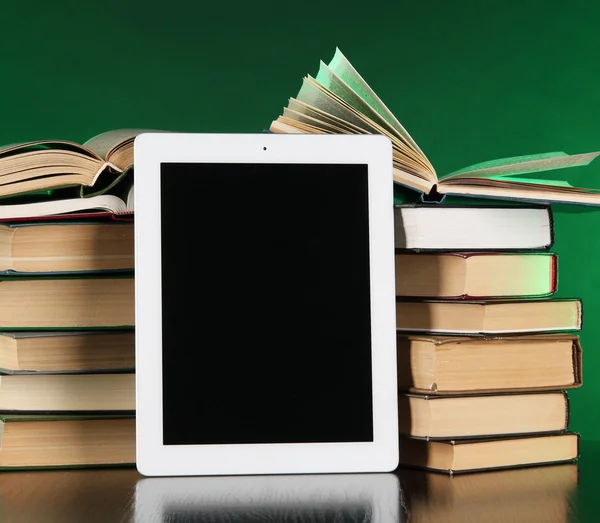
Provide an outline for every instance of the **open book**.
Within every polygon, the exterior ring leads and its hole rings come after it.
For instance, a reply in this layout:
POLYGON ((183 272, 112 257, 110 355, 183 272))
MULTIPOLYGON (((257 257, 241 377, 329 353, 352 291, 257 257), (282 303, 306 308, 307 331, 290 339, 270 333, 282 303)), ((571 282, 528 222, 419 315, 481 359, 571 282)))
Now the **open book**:
POLYGON ((471 166, 443 176, 438 176, 433 166, 411 136, 340 51, 336 48, 336 53, 328 66, 322 61, 316 79, 307 74, 296 98, 291 98, 282 115, 272 122, 270 131, 276 133, 355 134, 383 134, 391 139, 393 146, 393 169, 395 182, 426 194, 447 194, 525 200, 535 200, 600 205, 600 190, 573 187, 568 182, 542 178, 539 174, 550 170, 587 165, 598 156, 600 152, 571 155, 560 152, 555 152, 495 160, 471 166))
POLYGON ((84 216, 99 213, 108 213, 112 215, 129 215, 134 213, 134 186, 132 182, 122 196, 115 194, 100 194, 88 197, 52 199, 48 200, 24 203, 0 204, 0 220, 14 220, 40 218, 69 214, 70 218, 84 216))
POLYGON ((143 130, 129 129, 121 129, 106 132, 89 140, 82 145, 72 142, 60 140, 44 140, 10 145, 0 147, 0 197, 68 187, 79 186, 81 196, 103 194, 118 183, 124 176, 133 163, 133 138, 143 130))

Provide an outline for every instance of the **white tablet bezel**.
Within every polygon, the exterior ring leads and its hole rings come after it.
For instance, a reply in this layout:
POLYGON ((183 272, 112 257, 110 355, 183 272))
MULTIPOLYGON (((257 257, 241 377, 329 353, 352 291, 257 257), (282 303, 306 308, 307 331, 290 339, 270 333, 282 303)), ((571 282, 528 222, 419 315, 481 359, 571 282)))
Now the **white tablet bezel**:
POLYGON ((137 468, 146 476, 383 472, 394 470, 398 463, 397 397, 396 356, 392 149, 390 140, 382 136, 243 134, 208 134, 144 133, 135 138, 134 163, 137 182, 135 192, 135 235, 137 450, 137 468), (163 445, 162 388, 161 232, 160 165, 168 162, 199 163, 368 164, 368 180, 373 406, 373 442, 207 445, 163 445))
POLYGON ((365 503, 370 507, 369 523, 396 523, 401 520, 400 483, 396 475, 388 474, 351 474, 264 476, 208 477, 196 478, 149 478, 138 481, 135 490, 134 523, 161 523, 171 520, 166 510, 172 507, 189 510, 190 518, 194 517, 194 508, 204 511, 215 511, 212 521, 233 520, 228 514, 244 514, 251 520, 250 516, 259 514, 262 521, 302 521, 302 508, 311 514, 332 513, 337 515, 336 521, 340 521, 344 508, 352 510, 354 505, 365 503))

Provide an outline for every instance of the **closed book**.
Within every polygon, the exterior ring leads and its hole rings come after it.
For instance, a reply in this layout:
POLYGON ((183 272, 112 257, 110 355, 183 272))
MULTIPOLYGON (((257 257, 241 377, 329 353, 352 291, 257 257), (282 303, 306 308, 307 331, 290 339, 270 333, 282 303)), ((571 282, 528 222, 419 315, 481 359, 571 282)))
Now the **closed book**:
POLYGON ((561 334, 485 338, 452 336, 397 336, 398 385, 400 390, 429 394, 442 394, 495 392, 506 391, 567 389, 580 387, 582 383, 582 351, 578 336, 561 334))
POLYGON ((431 205, 399 205, 395 207, 395 248, 401 250, 434 251, 478 251, 547 250, 553 245, 553 222, 550 207, 451 206, 429 204, 431 205))
POLYGON ((399 420, 399 434, 429 439, 462 438, 554 432, 567 430, 569 423, 569 406, 568 397, 565 392, 545 392, 541 393, 497 394, 450 396, 433 396, 401 393, 398 398, 399 420))
POLYGON ((52 277, 29 279, 17 277, 0 280, 0 329, 8 330, 31 329, 67 329, 129 327, 134 326, 134 281, 132 277, 94 277, 82 278, 52 277))
POLYGON ((548 333, 580 330, 582 325, 582 310, 581 301, 576 299, 530 300, 496 300, 492 301, 456 300, 424 300, 420 301, 401 299, 397 299, 396 306, 397 331, 439 334, 461 334, 476 336, 516 333, 548 333))
POLYGON ((91 223, 64 222, 15 225, 0 225, 0 271, 8 274, 18 273, 96 272, 94 271, 134 270, 134 238, 133 223, 105 222, 91 223))
POLYGON ((571 462, 579 457, 579 435, 574 433, 562 433, 560 434, 536 435, 521 437, 469 440, 429 441, 423 439, 401 438, 400 445, 400 465, 422 468, 452 474, 456 473, 565 462, 571 462))
POLYGON ((74 467, 135 464, 135 418, 131 416, 86 416, 2 415, 0 419, 0 469, 74 467))
POLYGON ((103 330, 101 331, 28 331, 0 332, 0 372, 5 374, 37 372, 51 372, 55 373, 95 371, 133 371, 135 366, 135 336, 133 330, 103 330))
POLYGON ((514 297, 540 297, 552 295, 557 290, 557 255, 546 253, 462 253, 397 253, 395 257, 395 274, 396 296, 401 297, 446 298, 491 298, 514 297))
POLYGON ((103 412, 134 411, 136 407, 135 396, 135 375, 131 373, 64 374, 36 374, 5 375, 0 377, 0 412, 27 412, 31 413, 60 412, 103 412))

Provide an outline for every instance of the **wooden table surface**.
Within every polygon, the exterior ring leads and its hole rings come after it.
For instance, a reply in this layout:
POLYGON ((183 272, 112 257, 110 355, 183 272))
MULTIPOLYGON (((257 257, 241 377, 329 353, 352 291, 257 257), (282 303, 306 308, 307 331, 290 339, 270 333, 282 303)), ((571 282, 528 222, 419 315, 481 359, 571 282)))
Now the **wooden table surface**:
POLYGON ((302 523, 433 522, 438 523, 453 522, 600 522, 600 495, 597 471, 600 464, 600 443, 583 442, 580 464, 557 465, 453 476, 400 469, 393 474, 351 475, 222 477, 216 478, 142 478, 135 469, 109 469, 6 472, 0 473, 0 522, 5 523, 105 523, 148 522, 172 523, 223 522, 302 523))

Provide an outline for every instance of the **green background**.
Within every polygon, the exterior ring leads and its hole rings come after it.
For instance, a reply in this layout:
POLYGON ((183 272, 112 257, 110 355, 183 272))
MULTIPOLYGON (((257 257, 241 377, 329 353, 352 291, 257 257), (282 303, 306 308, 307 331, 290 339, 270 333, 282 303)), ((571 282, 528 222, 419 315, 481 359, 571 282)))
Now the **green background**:
MULTIPOLYGON (((0 55, 0 144, 51 137, 83 141, 111 128, 132 127, 205 132, 261 132, 298 90, 304 73, 316 74, 319 59, 328 61, 338 45, 410 132, 440 173, 488 159, 557 150, 574 153, 600 149, 600 2, 575 0, 510 2, 429 0, 357 3, 325 2, 235 2, 129 1, 49 2, 33 0, 3 4, 0 55)), ((600 341, 600 270, 600 209, 554 206, 556 237, 555 250, 559 255, 559 297, 582 297, 584 304, 584 387, 572 393, 572 427, 586 439, 600 439, 599 399, 600 341)), ((569 173, 581 184, 589 177, 600 178, 600 165, 569 173)))

